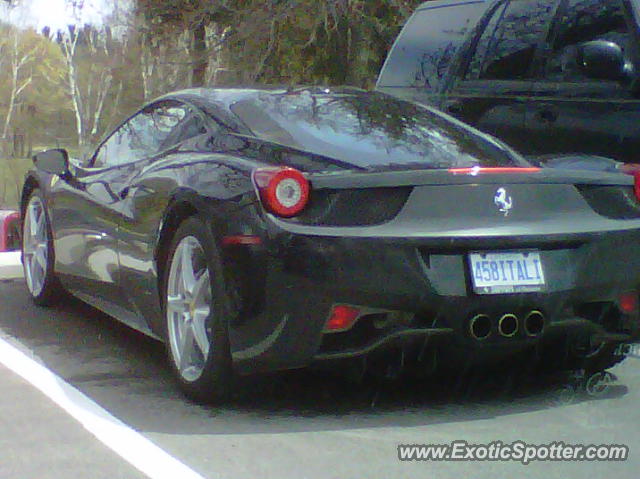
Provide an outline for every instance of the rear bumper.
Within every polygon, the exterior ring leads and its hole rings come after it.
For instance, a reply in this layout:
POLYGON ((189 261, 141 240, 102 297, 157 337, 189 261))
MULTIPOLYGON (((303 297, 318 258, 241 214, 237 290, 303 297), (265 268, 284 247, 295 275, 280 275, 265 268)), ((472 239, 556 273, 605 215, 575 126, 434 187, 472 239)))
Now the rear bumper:
MULTIPOLYGON (((257 313, 231 326, 232 354, 239 372, 303 367, 318 361, 353 358, 399 348, 418 349, 437 347, 454 355, 475 357, 507 355, 558 338, 591 338, 613 343, 630 342, 638 337, 638 313, 623 314, 616 303, 622 293, 640 288, 640 234, 626 232, 598 236, 574 236, 560 242, 547 240, 539 249, 545 272, 547 287, 545 292, 490 295, 479 295, 473 292, 467 264, 467 253, 478 248, 436 246, 419 240, 351 238, 327 238, 303 235, 278 235, 250 253, 261 267, 250 272, 265 292, 257 313), (363 315, 349 332, 327 333, 323 330, 334 304, 350 304, 375 313, 363 315), (481 341, 469 335, 469 320, 479 314, 489 316, 492 333, 481 341), (544 327, 539 334, 528 336, 521 321, 534 309, 544 314, 544 327), (514 314, 518 322, 518 331, 508 338, 498 333, 497 323, 504 314, 514 314)), ((537 246, 522 238, 485 240, 480 248, 485 251, 514 250, 514 241, 521 247, 531 248, 537 246)))
MULTIPOLYGON (((313 361, 325 361, 351 359, 387 351, 412 351, 417 352, 427 348, 447 348, 447 344, 455 343, 455 330, 451 328, 405 328, 387 332, 376 338, 356 347, 347 347, 319 352, 313 357, 313 361)), ((552 323, 546 331, 538 337, 527 340, 514 340, 510 343, 479 345, 473 349, 475 353, 475 359, 481 359, 483 354, 489 357, 495 357, 496 353, 505 355, 533 347, 540 342, 551 339, 555 336, 562 335, 564 340, 568 336, 582 336, 587 335, 596 344, 605 344, 612 345, 633 343, 640 338, 637 332, 616 333, 608 332, 598 324, 582 318, 570 318, 552 323)))
POLYGON ((371 340, 360 346, 342 348, 339 350, 320 352, 313 357, 314 361, 336 360, 353 358, 377 352, 386 349, 397 347, 403 348, 408 347, 419 347, 430 339, 452 338, 455 333, 453 329, 449 328, 405 328, 388 332, 373 340, 371 340))

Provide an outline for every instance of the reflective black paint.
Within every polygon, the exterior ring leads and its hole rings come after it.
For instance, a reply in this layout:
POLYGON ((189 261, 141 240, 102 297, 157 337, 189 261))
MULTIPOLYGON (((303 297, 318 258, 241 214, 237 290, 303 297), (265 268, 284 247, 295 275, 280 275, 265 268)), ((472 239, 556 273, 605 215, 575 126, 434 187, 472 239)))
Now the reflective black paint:
MULTIPOLYGON (((56 254, 55 268, 67 288, 86 301, 147 334, 163 338, 162 284, 168 244, 181 221, 196 214, 211 228, 223 260, 223 281, 233 302, 227 321, 235 369, 248 372, 305 366, 317 359, 354 356, 382 348, 416 346, 432 335, 455 349, 509 353, 535 346, 538 338, 493 339, 483 344, 471 341, 466 332, 468 317, 481 311, 494 316, 509 310, 521 315, 532 309, 542 309, 548 317, 551 330, 573 324, 583 303, 602 302, 614 307, 619 294, 640 285, 640 215, 615 220, 594 210, 576 185, 631 189, 632 177, 598 172, 542 170, 536 173, 454 174, 446 169, 420 168, 370 172, 360 169, 335 168, 335 161, 322 155, 252 137, 240 124, 220 129, 220 123, 234 121, 227 106, 256 92, 242 91, 189 91, 166 97, 202 110, 221 122, 207 127, 208 131, 133 163, 97 169, 72 161, 70 174, 61 178, 36 169, 29 174, 23 195, 23 205, 32 187, 40 186, 50 215, 56 254), (397 214, 380 222, 352 226, 322 225, 279 219, 263 211, 252 184, 251 173, 256 167, 285 164, 306 170, 313 192, 326 189, 337 192, 363 188, 404 188, 408 193, 397 214), (478 297, 470 289, 466 258, 468 251, 526 249, 540 249, 549 280, 547 293, 478 297), (322 334, 333 304, 359 305, 368 316, 351 333, 322 334), (506 188, 513 197, 514 210, 507 218, 494 205, 496 188, 506 188), (223 246, 223 237, 248 234, 260 238, 260 244, 223 246)), ((635 334, 636 316, 623 316, 609 330, 591 318, 581 318, 585 330, 635 334)), ((486 142, 488 149, 520 166, 528 163, 487 136, 469 130, 475 141, 486 142)), ((456 132, 468 131, 461 123, 451 120, 456 132)))

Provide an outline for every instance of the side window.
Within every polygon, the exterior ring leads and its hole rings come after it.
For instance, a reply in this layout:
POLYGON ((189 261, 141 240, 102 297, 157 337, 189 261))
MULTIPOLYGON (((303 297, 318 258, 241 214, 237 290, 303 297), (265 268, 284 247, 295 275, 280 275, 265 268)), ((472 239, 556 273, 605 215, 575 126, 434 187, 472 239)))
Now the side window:
POLYGON ((173 102, 154 105, 145 109, 130 119, 116 130, 102 145, 96 153, 91 163, 92 167, 107 167, 119 165, 150 157, 176 144, 179 139, 176 133, 181 130, 183 121, 188 113, 188 107, 173 102))
POLYGON ((90 166, 98 168, 112 166, 129 162, 135 160, 134 151, 129 147, 130 142, 127 138, 127 133, 131 127, 126 122, 108 138, 99 148, 90 162, 90 166))
POLYGON ((556 2, 551 0, 511 0, 505 7, 496 9, 487 25, 478 42, 467 73, 466 80, 483 79, 516 80, 529 78, 531 71, 531 65, 538 45, 544 40, 555 9, 556 2))
MULTIPOLYGON (((200 115, 196 113, 193 113, 184 121, 179 130, 175 136, 175 143, 179 143, 195 137, 206 133, 209 131, 205 124, 204 118, 200 115)), ((170 143, 173 138, 169 138, 170 143)))
POLYGON ((585 42, 597 40, 603 40, 615 43, 622 48, 627 62, 631 62, 632 36, 626 21, 623 6, 620 0, 608 0, 604 2, 597 0, 568 0, 564 13, 559 16, 557 32, 553 41, 549 58, 545 67, 545 79, 553 81, 592 81, 579 71, 576 56, 579 45, 585 42))
POLYGON ((465 79, 470 80, 474 80, 479 79, 483 64, 487 55, 489 48, 493 43, 496 33, 496 29, 499 21, 502 19, 506 5, 506 3, 503 3, 498 6, 491 16, 482 34, 478 40, 475 51, 469 65, 465 79))
POLYGON ((129 133, 130 145, 141 157, 148 157, 172 146, 172 133, 179 130, 182 122, 187 115, 188 111, 186 107, 176 104, 162 104, 153 106, 144 110, 130 120, 130 129, 129 133))

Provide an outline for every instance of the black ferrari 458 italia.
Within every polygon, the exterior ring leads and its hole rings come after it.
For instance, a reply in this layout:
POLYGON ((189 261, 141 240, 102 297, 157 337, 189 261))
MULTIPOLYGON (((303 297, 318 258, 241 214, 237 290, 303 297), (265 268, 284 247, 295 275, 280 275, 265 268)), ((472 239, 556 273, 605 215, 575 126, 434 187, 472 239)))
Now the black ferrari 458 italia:
POLYGON ((226 396, 233 375, 350 362, 378 369, 390 363, 426 370, 500 360, 523 354, 549 368, 607 368, 621 358, 615 354, 616 345, 635 339, 638 328, 638 286, 640 282, 640 189, 632 176, 595 171, 536 168, 498 141, 442 113, 382 94, 354 89, 236 90, 194 89, 165 95, 126 120, 85 160, 71 160, 63 149, 36 154, 22 194, 24 269, 29 292, 37 304, 46 305, 69 292, 123 322, 166 343, 170 361, 183 392, 201 402, 226 396))

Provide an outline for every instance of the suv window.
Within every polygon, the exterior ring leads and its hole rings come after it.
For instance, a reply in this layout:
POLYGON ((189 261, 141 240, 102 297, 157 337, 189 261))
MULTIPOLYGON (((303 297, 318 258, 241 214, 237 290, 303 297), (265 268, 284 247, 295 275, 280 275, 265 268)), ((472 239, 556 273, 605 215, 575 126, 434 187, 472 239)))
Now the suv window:
POLYGON ((437 88, 468 32, 478 20, 486 8, 484 1, 471 1, 460 5, 428 5, 420 9, 410 18, 396 42, 380 74, 378 86, 415 87, 437 88))
POLYGON ((531 73, 531 65, 538 45, 544 40, 554 12, 555 1, 545 0, 512 0, 501 5, 493 11, 485 29, 479 39, 466 76, 468 80, 481 79, 516 80, 528 78, 531 73))
POLYGON ((180 139, 176 132, 182 131, 182 122, 189 113, 185 106, 171 102, 149 107, 133 117, 118 128, 100 147, 94 156, 90 166, 95 167, 107 167, 121 165, 152 156, 174 145, 180 139))
POLYGON ((592 81, 578 70, 576 60, 577 47, 582 43, 594 40, 606 40, 618 44, 622 49, 629 63, 631 55, 631 40, 632 36, 626 22, 623 6, 620 0, 608 0, 604 3, 600 0, 569 0, 566 4, 564 11, 559 17, 557 31, 545 69, 545 78, 554 81, 592 81))

